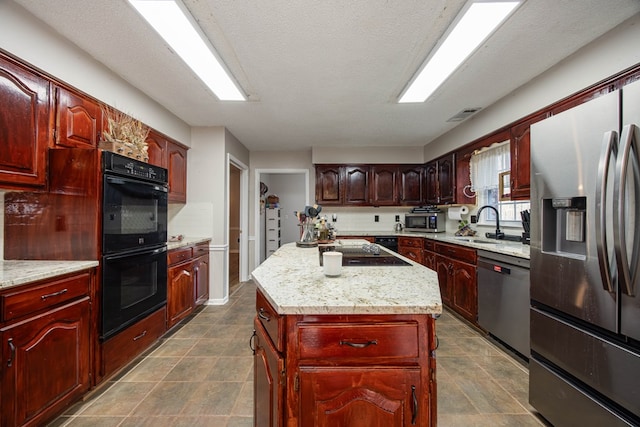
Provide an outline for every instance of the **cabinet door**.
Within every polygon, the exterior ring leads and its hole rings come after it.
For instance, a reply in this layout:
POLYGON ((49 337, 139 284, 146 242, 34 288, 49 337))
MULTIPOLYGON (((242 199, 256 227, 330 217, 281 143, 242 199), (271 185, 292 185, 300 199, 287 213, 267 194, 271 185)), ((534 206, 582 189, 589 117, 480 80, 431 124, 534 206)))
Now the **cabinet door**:
POLYGON ((254 426, 261 427, 279 427, 284 425, 284 359, 277 351, 260 322, 257 318, 254 322, 255 331, 254 372, 254 426))
POLYGON ((305 426, 328 427, 358 425, 356 426, 380 427, 427 426, 429 421, 428 406, 421 385, 419 369, 405 368, 362 368, 358 367, 344 368, 312 368, 302 367, 300 371, 300 425, 305 426))
POLYGON ((425 165, 426 183, 426 203, 431 204, 439 204, 438 187, 438 161, 434 161, 429 163, 425 165))
POLYGON ((393 206, 398 204, 398 188, 397 184, 398 168, 393 166, 381 165, 375 165, 370 168, 371 179, 370 198, 370 203, 375 206, 393 206))
POLYGON ((197 258, 194 263, 194 278, 195 282, 194 286, 195 290, 195 305, 200 305, 206 302, 209 297, 209 254, 203 255, 197 258))
POLYGON ((452 261, 451 277, 453 292, 453 308, 464 317, 473 323, 477 323, 477 288, 476 267, 472 265, 456 261, 452 261))
POLYGON ((436 258, 436 266, 435 271, 437 272, 441 294, 441 297, 444 304, 451 306, 453 301, 453 296, 452 281, 450 278, 450 272, 452 268, 450 260, 448 258, 438 255, 436 258))
POLYGON ((436 253, 430 251, 424 250, 423 253, 423 265, 428 268, 435 271, 436 269, 436 253))
POLYGON ((100 139, 102 120, 102 113, 100 105, 95 101, 87 97, 79 95, 64 88, 58 87, 56 90, 56 122, 55 145, 59 147, 67 147, 96 148, 100 139))
POLYGON ((510 172, 511 182, 511 199, 529 199, 530 195, 530 125, 546 118, 546 114, 542 114, 515 126, 511 130, 510 148, 511 162, 511 168, 510 172))
POLYGON ((438 187, 439 203, 442 204, 455 203, 455 193, 456 189, 455 182, 456 175, 455 164, 455 154, 451 154, 438 160, 438 187))
POLYGON ((146 140, 147 145, 148 149, 147 153, 149 158, 148 163, 153 165, 162 167, 167 168, 167 148, 168 142, 166 138, 151 129, 146 140))
POLYGON ((178 203, 186 203, 187 199, 187 149, 169 141, 167 151, 167 168, 169 172, 169 190, 168 201, 178 203))
POLYGON ((369 205, 369 168, 366 166, 347 166, 344 168, 345 186, 345 196, 344 205, 369 205))
POLYGON ((341 205, 343 202, 343 188, 342 167, 335 165, 316 165, 316 203, 323 205, 341 205))
POLYGON ((22 425, 26 423, 33 425, 44 425, 48 419, 86 392, 90 386, 90 346, 89 297, 79 300, 2 329, 0 333, 3 366, 1 371, 2 407, 0 424, 4 426, 22 425))
POLYGON ((188 262, 169 268, 168 273, 167 306, 167 328, 171 327, 187 316, 192 312, 194 304, 194 281, 192 273, 192 264, 188 262))
POLYGON ((49 112, 50 83, 43 78, 36 75, 0 56, 0 182, 12 186, 44 186, 46 181, 46 151, 50 137, 49 112))
POLYGON ((424 168, 420 165, 416 165, 414 166, 403 166, 399 167, 398 177, 399 193, 399 203, 402 205, 415 205, 419 206, 425 204, 425 175, 424 168))

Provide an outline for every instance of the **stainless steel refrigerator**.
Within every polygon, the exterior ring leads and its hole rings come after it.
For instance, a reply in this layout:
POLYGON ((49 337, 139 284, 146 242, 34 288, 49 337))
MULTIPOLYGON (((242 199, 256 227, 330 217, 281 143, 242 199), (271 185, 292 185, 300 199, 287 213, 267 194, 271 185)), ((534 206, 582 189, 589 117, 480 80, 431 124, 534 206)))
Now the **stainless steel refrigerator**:
POLYGON ((529 400, 532 406, 554 426, 639 426, 640 420, 640 127, 640 82, 635 82, 533 125, 531 129, 531 299, 531 346, 529 400))

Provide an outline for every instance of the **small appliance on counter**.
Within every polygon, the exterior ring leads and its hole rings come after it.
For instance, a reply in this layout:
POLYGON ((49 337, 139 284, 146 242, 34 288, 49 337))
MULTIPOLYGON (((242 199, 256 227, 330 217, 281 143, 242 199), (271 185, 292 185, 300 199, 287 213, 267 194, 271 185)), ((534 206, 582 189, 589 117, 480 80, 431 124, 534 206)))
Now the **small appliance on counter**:
POLYGON ((422 206, 413 208, 410 213, 405 214, 405 231, 411 231, 433 233, 445 232, 446 216, 441 210, 434 206, 422 206))

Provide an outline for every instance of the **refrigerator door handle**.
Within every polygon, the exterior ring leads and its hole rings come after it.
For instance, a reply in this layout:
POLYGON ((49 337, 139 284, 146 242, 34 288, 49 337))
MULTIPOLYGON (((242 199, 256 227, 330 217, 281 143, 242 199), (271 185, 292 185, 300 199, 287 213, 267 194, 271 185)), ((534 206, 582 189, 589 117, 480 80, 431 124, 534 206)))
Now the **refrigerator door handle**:
POLYGON ((611 266, 615 264, 615 260, 609 258, 609 249, 607 243, 606 210, 607 204, 607 184, 609 176, 609 171, 612 155, 615 160, 618 150, 618 143, 617 132, 613 131, 609 131, 604 134, 597 175, 596 200, 598 207, 596 210, 596 244, 598 260, 604 289, 609 292, 614 292, 614 280, 611 266))
MULTIPOLYGON (((633 285, 636 279, 639 245, 640 241, 634 231, 631 266, 629 262, 627 247, 627 237, 625 232, 627 199, 627 180, 628 166, 632 166, 635 192, 640 188, 640 173, 638 159, 638 142, 636 138, 638 127, 633 124, 624 126, 620 139, 621 149, 616 164, 617 175, 614 184, 614 199, 617 203, 617 215, 614 215, 614 227, 616 260, 622 292, 630 296, 634 295, 633 285)), ((633 195, 635 203, 639 195, 633 195)), ((630 227, 635 226, 630 223, 630 227)))

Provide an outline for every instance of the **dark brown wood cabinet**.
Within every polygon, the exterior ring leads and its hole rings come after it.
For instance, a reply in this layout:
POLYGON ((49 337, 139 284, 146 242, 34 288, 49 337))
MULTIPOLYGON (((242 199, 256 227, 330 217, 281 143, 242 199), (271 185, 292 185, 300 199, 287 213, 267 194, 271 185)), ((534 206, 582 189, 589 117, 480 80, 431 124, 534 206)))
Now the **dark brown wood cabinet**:
POLYGON ((425 174, 425 168, 421 165, 400 165, 398 168, 398 178, 397 178, 399 190, 398 189, 399 204, 402 205, 419 206, 425 204, 426 191, 425 188, 426 183, 425 174))
POLYGON ((423 205, 425 198, 425 178, 423 166, 418 165, 375 164, 373 165, 316 165, 316 202, 321 205, 334 206, 382 206, 423 205))
POLYGON ((530 195, 530 129, 531 125, 546 118, 547 114, 540 114, 524 122, 522 122, 511 128, 510 148, 511 164, 510 174, 511 182, 511 199, 529 199, 530 195))
POLYGON ((147 153, 149 157, 148 163, 168 169, 169 175, 169 190, 168 201, 171 203, 186 203, 187 197, 187 148, 169 138, 154 130, 150 130, 149 134, 146 141, 148 149, 147 153))
POLYGON ((474 324, 477 324, 477 257, 476 250, 457 245, 452 245, 438 242, 433 245, 437 254, 435 260, 443 303, 474 324))
POLYGON ((46 186, 46 151, 50 137, 50 97, 51 85, 49 81, 7 57, 0 55, 0 148, 0 185, 5 188, 42 187, 46 186))
POLYGON ((344 205, 355 205, 360 206, 370 204, 369 193, 369 166, 356 165, 352 166, 344 166, 344 205))
POLYGON ((426 202, 429 204, 439 205, 440 204, 451 204, 456 202, 456 183, 455 154, 451 153, 447 155, 426 164, 425 168, 426 174, 426 202))
POLYGON ((0 388, 2 397, 0 401, 0 426, 43 425, 79 398, 90 389, 92 373, 91 356, 92 329, 90 319, 90 290, 93 286, 94 274, 92 270, 41 282, 10 288, 0 295, 1 310, 0 329, 1 354, 3 366, 0 370, 0 388))
POLYGON ((55 128, 54 147, 61 147, 84 148, 96 148, 101 137, 102 127, 102 110, 100 105, 95 101, 85 96, 72 91, 63 87, 55 87, 55 128))
POLYGON ((398 205, 399 201, 398 188, 398 167, 391 165, 372 165, 370 168, 370 204, 377 206, 391 206, 398 205))
POLYGON ((398 253, 418 263, 423 264, 423 237, 406 237, 402 236, 398 238, 398 253))
POLYGON ((255 426, 311 425, 329 427, 354 424, 372 426, 436 426, 435 361, 431 356, 435 346, 434 318, 427 315, 279 315, 258 290, 256 298, 255 332, 252 341, 254 345, 254 412, 255 426))
POLYGON ((209 241, 172 250, 168 252, 167 300, 167 327, 171 328, 190 314, 197 306, 206 302, 209 297, 209 241))

